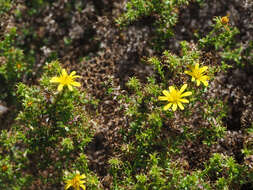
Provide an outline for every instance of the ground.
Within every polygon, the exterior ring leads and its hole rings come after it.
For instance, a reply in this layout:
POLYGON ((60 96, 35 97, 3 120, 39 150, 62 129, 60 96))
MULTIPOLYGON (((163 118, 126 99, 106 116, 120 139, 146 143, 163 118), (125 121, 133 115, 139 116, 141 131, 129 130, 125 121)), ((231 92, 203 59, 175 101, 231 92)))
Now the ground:
MULTIPOLYGON (((25 14, 31 5, 24 1, 18 1, 16 7, 25 15, 19 18, 13 16, 13 12, 5 17, 1 29, 1 33, 7 30, 9 26, 17 26, 19 35, 18 40, 19 46, 24 48, 25 54, 33 51, 36 62, 33 69, 34 76, 30 83, 36 83, 41 69, 47 60, 51 59, 53 52, 67 70, 75 70, 81 77, 82 89, 86 91, 90 98, 99 100, 97 109, 92 106, 85 108, 92 116, 91 124, 96 131, 94 138, 86 150, 89 161, 90 169, 100 177, 104 189, 109 189, 112 178, 109 173, 108 159, 121 154, 122 137, 119 129, 129 127, 128 119, 124 114, 125 106, 116 97, 120 94, 129 93, 126 84, 129 77, 135 76, 145 83, 147 77, 154 73, 152 66, 144 64, 142 60, 153 55, 162 54, 153 50, 155 30, 152 24, 152 18, 145 17, 125 28, 120 28, 115 21, 125 10, 126 0, 113 1, 109 0, 102 0, 98 1, 86 0, 82 4, 82 10, 75 8, 69 9, 66 5, 69 0, 63 1, 59 0, 41 9, 38 17, 33 17, 25 14), (37 35, 36 39, 31 33, 24 35, 25 28, 29 28, 37 35), (110 87, 112 92, 107 92, 110 87)), ((234 157, 238 163, 246 162, 241 150, 245 142, 252 138, 243 132, 245 128, 249 127, 253 121, 253 66, 249 64, 242 68, 231 68, 228 72, 217 75, 210 85, 209 94, 213 97, 220 97, 228 107, 228 115, 223 121, 227 128, 228 132, 225 138, 212 147, 208 147, 200 142, 186 142, 182 148, 183 152, 181 159, 186 160, 189 170, 203 167, 202 163, 208 160, 213 152, 219 152, 234 157)), ((197 2, 181 9, 178 24, 173 28, 175 35, 164 43, 164 47, 175 53, 180 54, 179 42, 183 40, 190 42, 197 42, 193 31, 197 31, 203 36, 210 31, 213 17, 229 15, 231 25, 236 26, 240 32, 236 40, 246 46, 253 38, 253 3, 249 1, 233 0, 229 1, 213 0, 207 0, 202 7, 197 2)), ((209 51, 210 60, 220 62, 220 56, 213 51, 209 51)), ((1 118, 2 126, 8 126, 13 121, 1 118)), ((12 118, 10 110, 5 115, 12 118)), ((5 104, 11 111, 11 105, 5 104)), ((244 185, 241 189, 247 189, 244 185)))

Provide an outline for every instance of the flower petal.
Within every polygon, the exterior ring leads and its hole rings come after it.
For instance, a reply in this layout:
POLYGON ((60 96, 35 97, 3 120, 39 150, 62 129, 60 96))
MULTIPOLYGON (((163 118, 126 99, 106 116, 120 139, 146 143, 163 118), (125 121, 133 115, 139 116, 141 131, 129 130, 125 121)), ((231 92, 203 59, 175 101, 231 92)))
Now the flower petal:
POLYGON ((74 76, 76 73, 76 71, 72 71, 69 76, 74 76))
POLYGON ((172 110, 175 111, 177 110, 177 104, 175 102, 172 107, 172 110))
POLYGON ((57 89, 59 92, 62 91, 64 85, 63 84, 59 84, 59 85, 57 89))
POLYGON ((166 111, 167 110, 171 107, 172 103, 167 104, 166 106, 164 106, 163 110, 166 111))
POLYGON ((192 95, 192 92, 188 91, 182 94, 181 95, 180 97, 183 97, 192 95))
POLYGON ((200 81, 198 79, 197 81, 197 86, 201 85, 200 84, 200 81))
POLYGON ((175 91, 175 90, 174 86, 170 86, 169 88, 170 92, 171 93, 175 91))
POLYGON ((200 77, 199 80, 209 80, 209 76, 205 75, 204 75, 200 77))
POLYGON ((73 87, 69 84, 67 85, 70 91, 73 91, 73 87))
POLYGON ((86 177, 85 173, 84 175, 83 173, 80 177, 80 179, 85 179, 86 177))
POLYGON ((72 180, 70 180, 66 181, 67 184, 65 186, 65 190, 69 189, 72 185, 70 181, 72 180))
POLYGON ((62 69, 62 76, 68 76, 68 75, 65 69, 62 69))
POLYGON ((180 99, 179 101, 183 103, 189 103, 189 100, 185 99, 180 99))
POLYGON ((199 63, 195 64, 195 69, 198 70, 199 70, 199 63))
POLYGON ((163 90, 162 93, 166 96, 170 96, 170 95, 169 91, 165 90, 163 90))
POLYGON ((71 85, 78 87, 80 87, 82 85, 78 82, 71 82, 71 85))
POLYGON ((190 71, 185 71, 184 73, 189 75, 193 77, 194 76, 192 72, 190 71))
POLYGON ((80 187, 84 190, 87 188, 83 185, 80 185, 80 187))
POLYGON ((78 78, 82 78, 82 77, 78 75, 71 76, 72 79, 78 78))
POLYGON ((193 76, 191 81, 194 82, 195 80, 195 76, 194 78, 193 76))
POLYGON ((181 110, 184 110, 184 108, 181 102, 178 102, 178 105, 181 110))
POLYGON ((208 86, 208 81, 202 81, 205 86, 208 86))
POLYGON ((202 74, 204 72, 209 68, 207 66, 204 66, 199 69, 199 70, 202 74))
POLYGON ((160 96, 159 95, 158 100, 163 101, 168 101, 168 97, 166 96, 160 96))
POLYGON ((180 92, 181 93, 183 93, 187 87, 187 84, 185 84, 181 87, 180 92))
POLYGON ((52 83, 56 83, 60 82, 60 78, 58 77, 52 77, 50 81, 52 83))

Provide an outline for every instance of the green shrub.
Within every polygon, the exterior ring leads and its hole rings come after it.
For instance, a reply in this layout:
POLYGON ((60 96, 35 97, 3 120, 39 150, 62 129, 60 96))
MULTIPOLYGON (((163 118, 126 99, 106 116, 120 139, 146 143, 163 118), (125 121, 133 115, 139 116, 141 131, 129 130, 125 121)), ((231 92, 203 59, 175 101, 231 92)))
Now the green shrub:
POLYGON ((50 79, 59 72, 61 68, 58 61, 54 61, 45 65, 44 69, 44 73, 39 82, 39 86, 28 86, 22 83, 17 84, 17 93, 22 104, 22 109, 19 113, 16 119, 16 124, 12 126, 11 130, 1 132, 0 144, 3 144, 4 151, 1 155, 1 163, 7 166, 7 171, 2 174, 0 186, 2 190, 8 187, 24 189, 39 179, 43 185, 52 184, 60 184, 63 179, 63 175, 65 171, 73 172, 77 170, 89 176, 90 180, 86 181, 85 185, 95 188, 98 184, 96 178, 92 179, 94 175, 88 170, 87 159, 83 153, 87 145, 92 139, 93 133, 88 123, 89 117, 84 111, 83 107, 85 103, 85 94, 76 89, 72 91, 65 87, 58 93, 56 86, 50 83, 50 79), (51 175, 41 176, 42 172, 48 170, 49 167, 53 171, 51 175), (35 175, 27 175, 35 169, 38 173, 35 175), (22 176, 18 181, 14 180, 10 183, 8 179, 18 178, 22 176), (12 137, 9 139, 5 136, 12 137))
POLYGON ((169 36, 173 35, 172 27, 177 23, 178 17, 179 9, 184 6, 189 4, 189 0, 166 0, 162 1, 152 0, 149 1, 145 0, 132 0, 128 2, 126 7, 127 11, 117 19, 116 20, 117 23, 122 26, 128 25, 133 22, 139 20, 144 17, 149 17, 153 18, 155 27, 157 28, 157 32, 165 38, 169 37, 169 36))
POLYGON ((189 166, 191 158, 185 159, 180 155, 184 154, 182 147, 192 144, 199 145, 206 148, 211 147, 219 142, 225 136, 227 129, 223 122, 223 118, 227 116, 227 107, 219 97, 212 97, 209 93, 209 82, 213 80, 218 72, 225 71, 229 67, 225 59, 222 63, 211 63, 205 56, 209 46, 215 45, 217 51, 226 49, 228 47, 234 47, 235 43, 233 38, 237 31, 232 28, 226 29, 217 28, 221 21, 216 19, 216 24, 211 32, 205 37, 200 39, 198 44, 189 43, 185 41, 181 42, 181 51, 179 56, 167 50, 163 52, 161 57, 152 57, 147 60, 147 64, 152 64, 156 72, 154 76, 148 77, 147 82, 143 83, 135 77, 130 78, 127 85, 131 94, 120 97, 126 102, 128 108, 125 113, 128 118, 130 123, 128 129, 122 129, 122 133, 124 141, 122 148, 123 154, 121 158, 121 166, 117 169, 117 173, 114 177, 119 179, 113 184, 123 189, 227 189, 240 187, 246 180, 250 174, 249 170, 242 164, 236 163, 233 157, 223 156, 220 154, 211 155, 210 160, 207 159, 205 163, 202 163, 202 167, 193 166, 189 166), (187 99, 182 101, 183 107, 180 104, 180 99, 187 99), (189 167, 194 167, 194 170, 189 170, 189 167), (165 104, 159 100, 167 101, 165 104), (185 93, 189 94, 184 96, 180 96, 185 93))
POLYGON ((1 91, 0 99, 3 100, 9 99, 7 100, 11 101, 16 98, 15 97, 16 95, 15 91, 15 87, 17 83, 22 81, 31 73, 31 69, 25 61, 24 55, 22 50, 18 48, 15 48, 15 37, 17 36, 16 32, 16 28, 12 28, 9 33, 5 34, 4 38, 3 39, 0 43, 1 60, 0 69, 0 77, 2 78, 1 91))

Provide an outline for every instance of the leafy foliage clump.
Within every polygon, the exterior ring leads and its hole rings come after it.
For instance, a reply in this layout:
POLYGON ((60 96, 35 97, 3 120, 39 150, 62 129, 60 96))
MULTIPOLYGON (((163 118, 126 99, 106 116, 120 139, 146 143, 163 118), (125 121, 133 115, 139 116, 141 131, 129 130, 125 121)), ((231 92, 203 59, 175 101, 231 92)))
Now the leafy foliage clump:
POLYGON ((119 18, 115 21, 120 25, 127 25, 131 23, 144 17, 152 17, 158 33, 163 35, 166 38, 174 34, 172 28, 176 23, 178 19, 178 17, 179 9, 189 4, 189 0, 169 0, 161 1, 152 0, 148 1, 144 0, 132 0, 127 3, 126 9, 127 7, 127 12, 125 13, 119 18))
MULTIPOLYGON (((84 112, 83 107, 86 101, 85 94, 78 91, 79 90, 69 91, 65 87, 63 91, 56 93, 55 86, 50 84, 50 78, 62 69, 61 68, 58 61, 54 61, 45 65, 44 69, 44 73, 40 80, 40 85, 32 86, 28 86, 22 83, 17 84, 17 93, 22 104, 22 109, 19 113, 16 119, 17 121, 10 131, 2 131, 0 141, 2 145, 1 164, 7 167, 7 171, 3 172, 1 178, 5 180, 1 182, 1 188, 5 189, 8 188, 26 187, 35 183, 40 177, 42 183, 48 184, 49 180, 51 184, 58 184, 62 181, 64 172, 78 170, 84 172, 89 176, 91 175, 87 164, 87 159, 83 153, 87 144, 91 141, 93 134, 88 123, 89 116, 84 112), (42 172, 48 169, 50 167, 51 174, 46 174, 42 172), (8 183, 6 182, 14 177, 19 179, 8 183), (21 176, 26 169, 30 175, 21 176), (55 178, 49 177, 53 174, 55 178)), ((90 184, 95 187, 98 183, 90 184)), ((87 182, 88 187, 90 182, 87 182)))
MULTIPOLYGON (((250 170, 247 170, 243 164, 238 164, 233 157, 225 155, 221 152, 210 152, 211 148, 217 146, 226 136, 227 132, 227 128, 223 121, 227 114, 227 107, 219 97, 212 97, 210 89, 210 86, 215 77, 219 72, 226 71, 229 67, 224 60, 222 63, 214 63, 205 58, 206 50, 200 50, 204 45, 213 44, 211 37, 216 27, 220 26, 219 19, 216 18, 214 28, 205 38, 200 39, 198 44, 189 43, 185 41, 181 42, 181 53, 179 57, 166 49, 161 57, 151 57, 146 62, 153 65, 157 75, 147 78, 148 83, 143 84, 135 77, 131 77, 127 85, 132 94, 124 96, 124 100, 128 104, 128 108, 125 113, 130 121, 129 128, 123 131, 124 142, 122 149, 124 153, 121 157, 121 166, 112 171, 115 177, 125 176, 122 183, 115 182, 114 186, 119 186, 125 190, 131 185, 131 189, 225 189, 236 188, 240 186, 243 179, 247 179, 250 175, 250 170), (183 84, 188 84, 187 88, 192 94, 189 98, 189 105, 183 110, 170 109, 167 111, 162 111, 163 104, 158 100, 163 90, 173 86, 180 86, 183 84), (205 68, 210 83, 197 84, 191 80, 185 71, 197 64, 201 64, 200 69, 205 68)), ((221 48, 228 47, 226 42, 216 39, 217 47, 221 48)), ((232 33, 233 29, 229 30, 220 31, 219 36, 226 35, 227 32, 232 33)), ((168 94, 163 99, 167 96, 168 101, 174 101, 172 94, 168 94)), ((195 67, 195 75, 203 76, 195 67)))
MULTIPOLYGON (((203 16, 202 6, 210 5, 211 1, 197 0, 128 0, 125 7, 123 1, 102 0, 98 1, 67 0, 46 1, 42 0, 22 1, 2 0, 0 4, 0 19, 6 20, 1 29, 0 51, 0 119, 1 124, 0 129, 0 189, 64 189, 109 189, 138 189, 142 190, 161 189, 252 189, 253 180, 253 141, 252 92, 251 88, 252 80, 253 41, 243 42, 240 38, 247 32, 233 26, 233 17, 228 15, 221 17, 215 13, 223 14, 227 7, 219 11, 219 0, 214 15, 203 16), (207 23, 202 33, 196 33, 203 22, 207 23), (214 17, 212 25, 204 19, 214 17), (188 23, 192 26, 178 26, 177 23, 188 23), (7 111, 3 113, 1 111, 6 105, 7 111), (195 15, 192 11, 201 10, 195 15), (247 73, 242 76, 241 70, 247 73), (172 46, 164 43, 171 42, 172 46), (177 47, 170 49, 164 47, 177 47), (237 79, 232 79, 235 74, 237 79)), ((250 4, 243 2, 246 8, 250 4)), ((227 4, 222 1, 221 5, 227 4)))

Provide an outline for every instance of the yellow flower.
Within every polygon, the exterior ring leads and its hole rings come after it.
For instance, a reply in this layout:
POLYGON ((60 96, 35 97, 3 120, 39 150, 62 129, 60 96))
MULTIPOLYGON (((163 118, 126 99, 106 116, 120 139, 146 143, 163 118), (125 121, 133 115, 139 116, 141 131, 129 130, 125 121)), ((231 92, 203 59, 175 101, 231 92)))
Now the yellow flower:
POLYGON ((65 181, 66 185, 65 186, 65 190, 69 189, 71 186, 75 189, 73 190, 80 190, 80 187, 84 190, 87 188, 83 185, 85 182, 86 181, 82 180, 86 178, 85 174, 80 175, 79 171, 77 171, 76 175, 71 180, 67 180, 65 181))
POLYGON ((34 102, 30 101, 27 103, 27 106, 31 106, 33 103, 34 102))
POLYGON ((195 66, 190 67, 190 71, 185 71, 184 73, 188 74, 188 75, 192 76, 192 81, 196 81, 197 82, 197 86, 199 86, 201 81, 205 86, 208 86, 208 82, 209 78, 205 73, 208 68, 207 66, 199 67, 199 63, 198 63, 196 64, 195 65, 195 66))
POLYGON ((72 74, 68 75, 65 69, 62 69, 61 75, 58 77, 51 77, 53 78, 49 81, 52 83, 60 83, 58 87, 58 91, 61 91, 65 85, 68 86, 69 90, 72 91, 73 89, 72 85, 73 86, 79 87, 82 85, 78 82, 75 82, 74 79, 76 78, 80 78, 80 76, 76 75, 75 76, 76 72, 74 71, 70 73, 72 74))
POLYGON ((18 70, 19 69, 21 68, 21 64, 18 63, 17 66, 18 70))
POLYGON ((227 31, 230 31, 229 26, 228 28, 229 24, 229 14, 226 15, 228 16, 224 16, 221 18, 220 19, 221 24, 222 24, 227 31))
POLYGON ((165 106, 164 106, 163 110, 168 110, 172 105, 172 110, 175 111, 177 110, 177 106, 178 107, 182 110, 184 110, 182 103, 189 103, 189 101, 188 100, 183 98, 184 97, 192 95, 192 92, 188 91, 189 92, 184 92, 187 87, 187 84, 184 84, 181 88, 180 90, 175 89, 175 87, 174 86, 170 86, 169 89, 169 91, 165 90, 163 90, 163 94, 166 96, 160 96, 159 95, 158 100, 164 101, 168 101, 170 103, 165 106))
POLYGON ((221 19, 221 23, 224 25, 228 24, 229 23, 229 19, 228 14, 227 16, 223 16, 221 19))

